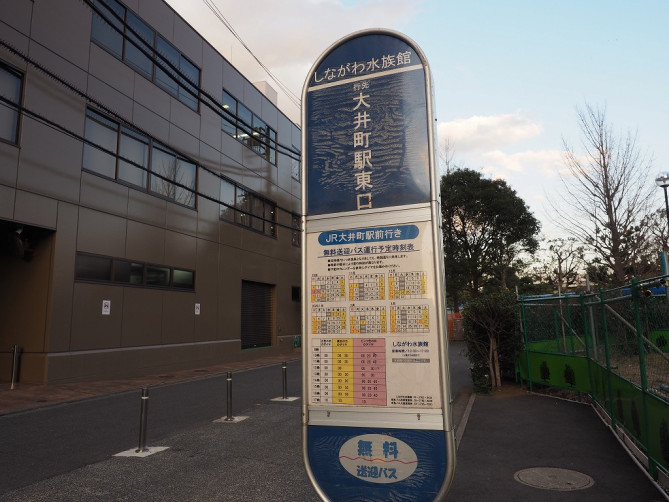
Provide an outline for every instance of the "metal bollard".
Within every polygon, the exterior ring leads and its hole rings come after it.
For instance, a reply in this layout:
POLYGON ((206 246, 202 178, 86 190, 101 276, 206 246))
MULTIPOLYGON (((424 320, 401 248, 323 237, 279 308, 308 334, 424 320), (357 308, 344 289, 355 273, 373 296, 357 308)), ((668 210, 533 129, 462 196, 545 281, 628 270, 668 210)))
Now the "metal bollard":
POLYGON ((224 421, 233 421, 232 412, 232 372, 227 372, 227 379, 226 377, 227 385, 227 415, 224 421))
POLYGON ((139 444, 136 453, 140 453, 146 451, 146 435, 148 410, 149 392, 148 388, 144 387, 142 390, 141 399, 140 422, 139 444))
POLYGON ((287 366, 286 361, 282 362, 282 371, 283 391, 283 399, 287 401, 287 366))
POLYGON ((18 380, 19 360, 20 350, 18 345, 12 345, 12 368, 11 383, 10 390, 14 390, 16 386, 18 380))

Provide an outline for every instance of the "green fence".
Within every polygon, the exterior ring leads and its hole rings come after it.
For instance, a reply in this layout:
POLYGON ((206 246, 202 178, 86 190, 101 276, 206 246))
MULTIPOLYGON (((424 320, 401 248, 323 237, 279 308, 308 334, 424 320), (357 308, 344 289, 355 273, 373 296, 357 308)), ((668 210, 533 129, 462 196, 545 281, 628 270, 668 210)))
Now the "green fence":
POLYGON ((588 294, 524 298, 520 301, 523 336, 525 340, 525 349, 518 360, 518 375, 531 387, 541 385, 562 388, 590 395, 595 406, 606 414, 615 432, 624 432, 624 438, 632 450, 637 449, 651 476, 665 482, 669 468, 669 298, 665 293, 653 294, 654 287, 665 277, 645 282, 634 282, 628 287, 588 294))

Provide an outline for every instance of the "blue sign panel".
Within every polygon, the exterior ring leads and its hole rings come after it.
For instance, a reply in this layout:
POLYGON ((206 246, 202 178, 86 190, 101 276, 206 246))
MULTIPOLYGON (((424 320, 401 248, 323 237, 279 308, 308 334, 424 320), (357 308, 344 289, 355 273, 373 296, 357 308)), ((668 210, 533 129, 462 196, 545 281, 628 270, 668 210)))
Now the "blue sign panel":
POLYGON ((443 499, 453 477, 455 465, 455 441, 451 418, 442 247, 440 227, 438 183, 435 169, 430 78, 427 63, 416 44, 400 34, 386 30, 367 30, 346 37, 326 51, 313 66, 303 89, 302 169, 303 255, 303 395, 306 402, 303 415, 303 453, 310 481, 323 501, 422 501, 443 499))
POLYGON ((331 501, 374 502, 389 500, 434 500, 441 489, 443 474, 446 470, 445 437, 443 431, 368 428, 360 427, 333 427, 311 426, 309 430, 310 443, 308 452, 312 471, 319 480, 322 489, 331 501), (331 455, 324 455, 323 451, 329 451, 331 455))
POLYGON ((311 215, 364 210, 427 202, 430 197, 427 116, 427 102, 424 64, 416 50, 404 41, 389 35, 376 33, 361 36, 339 46, 326 56, 310 77, 306 95, 307 172, 307 214, 311 215))

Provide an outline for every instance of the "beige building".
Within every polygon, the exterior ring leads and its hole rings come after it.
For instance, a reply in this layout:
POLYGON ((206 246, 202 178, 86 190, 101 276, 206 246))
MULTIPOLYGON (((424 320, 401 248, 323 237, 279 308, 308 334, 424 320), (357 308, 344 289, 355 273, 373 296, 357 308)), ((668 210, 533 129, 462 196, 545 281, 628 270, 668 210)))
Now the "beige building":
POLYGON ((267 85, 253 85, 162 0, 0 0, 0 382, 11 379, 12 346, 20 347, 20 382, 49 383, 124 377, 209 365, 292 350, 300 331, 300 268, 299 215, 300 209, 299 128, 279 110, 267 85))

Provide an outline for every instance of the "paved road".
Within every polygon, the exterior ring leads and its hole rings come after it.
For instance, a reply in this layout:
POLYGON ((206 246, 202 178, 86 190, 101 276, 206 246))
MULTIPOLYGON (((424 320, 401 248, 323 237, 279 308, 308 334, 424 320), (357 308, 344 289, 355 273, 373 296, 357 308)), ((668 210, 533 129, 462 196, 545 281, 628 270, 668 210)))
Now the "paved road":
MULTIPOLYGON (((139 428, 140 392, 134 391, 47 407, 0 417, 0 494, 107 459, 113 454, 138 446, 139 428)), ((149 396, 147 444, 159 444, 171 436, 208 424, 227 414, 227 390, 225 376, 151 388, 149 396)), ((281 368, 274 365, 269 367, 233 373, 233 415, 238 415, 243 411, 283 394, 281 368)), ((300 394, 301 368, 299 361, 288 365, 288 390, 300 394)), ((299 414, 292 424, 299 432, 299 414)))

